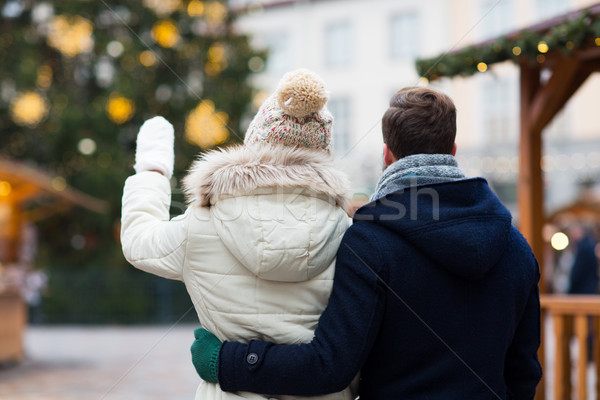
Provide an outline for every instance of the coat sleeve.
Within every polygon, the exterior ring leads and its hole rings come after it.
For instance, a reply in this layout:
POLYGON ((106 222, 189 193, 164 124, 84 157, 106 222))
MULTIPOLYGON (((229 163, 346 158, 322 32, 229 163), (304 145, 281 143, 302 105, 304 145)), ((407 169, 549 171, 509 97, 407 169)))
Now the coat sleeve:
POLYGON ((122 204, 121 227, 121 244, 125 258, 138 269, 166 278, 181 280, 183 266, 185 259, 185 248, 187 241, 187 219, 185 215, 169 220, 169 212, 171 196, 170 181, 160 173, 150 171, 146 171, 129 177, 125 183, 122 204))
MULTIPOLYGON (((542 369, 538 359, 538 349, 540 345, 540 305, 538 284, 536 279, 531 288, 525 309, 517 327, 513 340, 507 352, 505 363, 505 380, 511 400, 532 400, 535 395, 537 386, 542 376, 542 369)), ((536 272, 538 278, 539 280, 539 272, 536 272)))
POLYGON ((348 387, 364 363, 371 349, 380 327, 385 303, 385 290, 379 277, 382 267, 381 254, 363 230, 354 225, 345 234, 338 252, 332 293, 327 307, 321 317, 313 339, 310 343, 295 345, 277 345, 261 341, 252 341, 248 344, 225 342, 221 348, 218 365, 219 384, 224 391, 246 391, 279 395, 314 396, 340 391, 348 387))

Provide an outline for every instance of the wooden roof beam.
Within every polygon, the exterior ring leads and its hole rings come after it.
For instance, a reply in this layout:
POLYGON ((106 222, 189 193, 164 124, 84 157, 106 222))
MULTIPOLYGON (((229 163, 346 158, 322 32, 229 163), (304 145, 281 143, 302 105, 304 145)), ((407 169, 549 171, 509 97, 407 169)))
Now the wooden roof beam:
POLYGON ((531 105, 529 121, 529 125, 532 131, 541 131, 552 119, 587 78, 590 72, 587 68, 582 68, 582 63, 580 59, 569 57, 563 57, 556 65, 549 80, 535 94, 531 105))

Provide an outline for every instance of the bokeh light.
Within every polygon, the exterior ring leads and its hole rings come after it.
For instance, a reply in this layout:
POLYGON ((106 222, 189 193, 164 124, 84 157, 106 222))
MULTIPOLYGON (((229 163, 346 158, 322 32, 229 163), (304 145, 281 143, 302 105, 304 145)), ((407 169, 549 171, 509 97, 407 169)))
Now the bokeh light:
POLYGON ((165 48, 170 48, 176 45, 181 39, 178 28, 172 20, 161 20, 156 22, 152 28, 151 33, 153 39, 156 43, 165 48))
POLYGON ((196 0, 192 0, 188 5, 187 10, 189 16, 192 17, 199 17, 203 15, 205 7, 204 8, 204 3, 201 1, 196 0))
POLYGON ((220 42, 214 42, 210 47, 207 52, 207 56, 208 60, 205 66, 205 72, 208 76, 215 77, 227 67, 227 61, 225 57, 226 50, 224 45, 220 42))
POLYGON ((49 65, 45 64, 38 67, 37 75, 36 84, 40 89, 45 90, 49 88, 52 82, 53 77, 53 73, 52 69, 49 65))
POLYGON ((93 154, 96 150, 96 143, 93 139, 89 138, 85 138, 80 140, 78 144, 78 148, 79 152, 85 155, 89 155, 93 154))
POLYGON ((224 21, 227 16, 227 7, 220 2, 216 1, 213 1, 206 4, 205 9, 205 15, 206 21, 210 24, 220 24, 224 21))
POLYGON ((53 18, 50 24, 48 35, 48 44, 58 50, 64 55, 68 57, 73 57, 79 54, 92 51, 94 45, 94 41, 92 36, 93 32, 93 23, 87 19, 80 16, 69 17, 60 15, 53 18))
POLYGON ((569 244, 569 239, 567 235, 565 233, 561 232, 557 232, 552 235, 551 241, 551 245, 554 249, 559 251, 563 250, 567 248, 569 244))
POLYGON ((141 52, 139 56, 139 60, 142 65, 146 67, 150 67, 156 63, 157 59, 153 52, 149 50, 144 50, 146 51, 141 52))
POLYGON ((157 15, 161 16, 165 16, 171 14, 182 7, 182 0, 144 0, 143 5, 153 10, 157 15))
POLYGON ((265 64, 262 58, 257 56, 253 56, 255 57, 250 58, 248 62, 248 66, 251 71, 254 72, 258 72, 262 71, 265 65, 265 64))
POLYGON ((122 43, 116 40, 114 40, 108 43, 106 48, 107 52, 111 57, 116 58, 122 55, 123 51, 124 51, 124 47, 122 43))
POLYGON ((10 111, 14 122, 19 125, 33 127, 40 123, 45 118, 48 113, 48 103, 44 98, 35 92, 29 91, 16 96, 12 100, 10 104, 10 111))
POLYGON ((110 94, 110 96, 108 101, 106 105, 106 110, 107 114, 112 121, 118 124, 122 124, 126 122, 132 118, 134 114, 135 110, 135 104, 132 100, 125 97, 117 93, 110 94))
POLYGON ((223 143, 227 141, 229 137, 229 132, 227 125, 229 118, 227 114, 221 111, 216 111, 213 101, 208 100, 203 100, 199 105, 188 114, 185 125, 185 136, 187 141, 200 147, 206 149, 223 143))
POLYGON ((57 176, 52 180, 51 184, 52 188, 57 191, 64 191, 66 188, 66 181, 64 177, 61 176, 57 176))

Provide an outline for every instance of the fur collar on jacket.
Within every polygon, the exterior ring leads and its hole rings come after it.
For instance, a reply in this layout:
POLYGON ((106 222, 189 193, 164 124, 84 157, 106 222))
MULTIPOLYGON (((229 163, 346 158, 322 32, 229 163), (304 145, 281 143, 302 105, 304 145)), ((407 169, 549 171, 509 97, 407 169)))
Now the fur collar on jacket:
POLYGON ((350 186, 346 175, 334 166, 333 158, 328 152, 284 146, 237 146, 205 153, 193 163, 188 174, 184 179, 183 184, 188 203, 193 206, 210 206, 219 195, 247 193, 260 188, 270 187, 303 188, 320 195, 325 195, 335 199, 337 205, 347 211, 350 201, 350 186))

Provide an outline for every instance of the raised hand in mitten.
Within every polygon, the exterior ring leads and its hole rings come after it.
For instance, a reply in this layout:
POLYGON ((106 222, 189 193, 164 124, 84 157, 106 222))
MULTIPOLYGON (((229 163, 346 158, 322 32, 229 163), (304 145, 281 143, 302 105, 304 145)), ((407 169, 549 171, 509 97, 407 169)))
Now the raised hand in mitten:
POLYGON ((158 171, 170 179, 173 173, 174 157, 174 130, 172 125, 163 117, 157 116, 145 121, 138 133, 134 168, 137 173, 152 170, 158 171))

